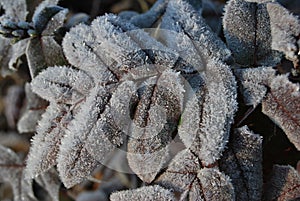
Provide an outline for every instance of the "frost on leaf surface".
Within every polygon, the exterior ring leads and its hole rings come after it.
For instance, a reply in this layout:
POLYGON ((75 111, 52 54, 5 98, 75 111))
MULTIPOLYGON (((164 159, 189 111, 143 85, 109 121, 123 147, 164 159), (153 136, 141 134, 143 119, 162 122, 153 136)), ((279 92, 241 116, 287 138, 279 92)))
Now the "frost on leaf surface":
POLYGON ((112 194, 111 193, 110 200, 113 201, 128 201, 126 200, 138 201, 142 200, 147 201, 174 201, 176 200, 174 194, 169 190, 162 187, 158 185, 155 185, 151 186, 147 186, 136 189, 123 191, 116 192, 112 194))
POLYGON ((268 12, 265 4, 259 4, 251 2, 247 2, 244 0, 230 0, 225 8, 225 12, 223 20, 223 24, 224 32, 226 39, 228 45, 234 56, 236 63, 245 66, 249 66, 251 67, 265 65, 274 65, 278 63, 281 59, 279 53, 271 49, 271 44, 272 40, 271 33, 270 20, 268 12))
POLYGON ((299 151, 300 149, 300 106, 299 101, 300 95, 299 88, 299 84, 295 84, 289 81, 287 75, 277 76, 271 83, 269 87, 270 87, 270 91, 265 98, 262 103, 262 112, 274 121, 277 125, 281 127, 286 134, 289 139, 295 146, 299 151))
POLYGON ((158 77, 154 77, 144 82, 140 88, 140 100, 138 104, 133 118, 133 122, 131 136, 128 143, 128 151, 127 155, 130 168, 144 181, 149 182, 153 180, 164 164, 168 159, 168 148, 167 144, 171 142, 173 133, 176 132, 177 126, 182 110, 184 94, 183 81, 179 74, 169 70, 170 71, 165 71, 158 77))
POLYGON ((229 176, 234 187, 237 200, 250 200, 257 201, 261 200, 262 190, 262 183, 263 185, 262 176, 263 176, 262 169, 262 139, 259 135, 255 134, 249 130, 247 126, 235 129, 234 133, 231 134, 230 140, 224 153, 220 161, 220 168, 225 174, 229 176))
POLYGON ((187 148, 177 154, 174 158, 169 165, 167 169, 155 182, 161 185, 161 186, 175 190, 177 192, 181 193, 180 200, 185 200, 187 199, 191 201, 196 200, 211 200, 215 201, 220 200, 233 200, 235 196, 233 187, 228 177, 215 168, 201 168, 200 162, 198 158, 191 153, 187 148))
POLYGON ((258 67, 256 68, 244 68, 236 69, 235 68, 234 73, 238 79, 239 82, 241 87, 240 89, 243 96, 244 101, 246 105, 253 105, 253 107, 255 107, 259 104, 261 103, 267 92, 267 87, 272 81, 275 77, 276 71, 271 67, 258 67))
POLYGON ((59 105, 54 103, 50 103, 38 124, 37 128, 36 133, 32 140, 32 144, 27 159, 25 172, 27 178, 33 178, 46 171, 57 164, 56 160, 59 148, 61 142, 61 138, 64 136, 66 127, 72 118, 70 112, 70 108, 64 105, 59 105))
POLYGON ((226 46, 216 35, 209 27, 205 22, 204 18, 202 18, 199 12, 190 4, 186 1, 182 0, 175 0, 173 1, 169 1, 165 12, 162 17, 162 21, 159 27, 161 31, 159 31, 158 38, 167 46, 177 51, 186 63, 186 66, 180 66, 180 69, 188 72, 193 71, 201 71, 205 70, 206 60, 216 57, 223 61, 225 61, 229 59, 231 55, 230 51, 226 47, 226 46))
POLYGON ((235 80, 228 66, 224 65, 222 62, 215 60, 209 60, 205 71, 194 78, 194 81, 191 81, 192 93, 190 100, 187 103, 184 111, 181 117, 181 124, 179 128, 179 134, 186 147, 193 151, 199 158, 202 164, 206 166, 214 163, 218 159, 220 158, 222 151, 223 151, 228 140, 230 130, 230 126, 233 121, 233 116, 237 108, 236 97, 236 85, 235 80))
POLYGON ((283 200, 298 200, 300 196, 300 177, 298 172, 292 167, 291 166, 275 165, 273 168, 272 172, 265 186, 264 191, 263 199, 266 200, 283 200))
POLYGON ((37 201, 37 200, 34 196, 32 189, 31 181, 29 180, 25 180, 23 176, 23 171, 24 165, 20 159, 15 152, 14 152, 10 149, 0 145, 0 182, 9 182, 13 190, 14 200, 23 201, 37 201))
POLYGON ((64 66, 60 66, 58 67, 52 67, 48 68, 40 73, 31 83, 33 91, 43 98, 51 102, 70 104, 74 104, 83 98, 88 94, 90 89, 94 86, 92 79, 83 71, 64 66))
POLYGON ((299 38, 300 34, 300 22, 299 17, 293 15, 284 7, 277 3, 268 3, 267 8, 269 13, 272 37, 272 48, 279 51, 284 52, 287 58, 299 65, 299 48, 300 42, 299 38))
POLYGON ((40 119, 42 114, 44 113, 47 106, 48 106, 48 102, 43 99, 34 93, 33 92, 29 83, 25 83, 26 103, 26 107, 24 112, 18 122, 17 126, 20 133, 35 132, 36 130, 37 123, 40 119))

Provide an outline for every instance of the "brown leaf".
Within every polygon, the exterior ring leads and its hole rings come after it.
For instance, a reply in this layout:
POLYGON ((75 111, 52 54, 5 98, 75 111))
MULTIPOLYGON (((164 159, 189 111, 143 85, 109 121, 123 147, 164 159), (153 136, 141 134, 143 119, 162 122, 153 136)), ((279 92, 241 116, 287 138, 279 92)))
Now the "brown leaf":
POLYGON ((275 165, 272 172, 270 177, 265 186, 264 191, 264 200, 272 200, 281 201, 292 200, 296 199, 300 197, 300 177, 298 173, 293 167, 289 166, 287 166, 275 165))
POLYGON ((286 134, 289 139, 295 146, 300 151, 300 100, 299 102, 300 95, 299 88, 299 84, 294 84, 288 80, 287 76, 283 75, 282 76, 278 76, 274 79, 270 85, 270 91, 265 98, 262 103, 262 112, 271 118, 277 125, 281 127, 286 134))

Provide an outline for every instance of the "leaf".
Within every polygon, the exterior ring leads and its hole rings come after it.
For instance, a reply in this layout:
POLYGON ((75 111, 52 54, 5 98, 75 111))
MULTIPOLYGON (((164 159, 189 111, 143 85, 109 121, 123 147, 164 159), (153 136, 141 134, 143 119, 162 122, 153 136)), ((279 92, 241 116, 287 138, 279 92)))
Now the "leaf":
POLYGON ((289 139, 295 146, 300 151, 300 132, 299 134, 300 128, 300 114, 299 116, 300 110, 299 99, 300 95, 299 88, 299 84, 295 84, 291 83, 285 75, 281 75, 274 78, 270 85, 270 91, 265 98, 262 103, 262 112, 274 121, 277 125, 281 127, 286 134, 289 139))
POLYGON ((215 60, 210 60, 206 67, 206 71, 194 78, 196 86, 191 86, 195 88, 191 92, 190 98, 187 102, 186 107, 181 118, 181 124, 179 128, 179 135, 186 147, 198 156, 204 166, 208 166, 216 162, 220 158, 222 151, 223 151, 228 140, 230 130, 230 126, 233 121, 233 115, 237 109, 235 80, 228 66, 225 65, 219 61, 215 60))
MULTIPOLYGON (((38 19, 41 14, 42 14, 44 9, 47 7, 56 6, 58 4, 59 0, 45 0, 41 2, 35 9, 32 19, 32 21, 38 21, 41 19, 38 19)), ((45 13, 46 14, 50 13, 52 12, 47 11, 49 12, 45 13)), ((47 16, 42 16, 45 17, 47 16)), ((58 8, 57 10, 59 10, 58 8)), ((35 24, 37 24, 36 22, 35 24)))
POLYGON ((67 126, 72 118, 70 108, 64 105, 58 105, 54 103, 50 103, 38 124, 37 132, 33 138, 29 153, 27 159, 25 172, 26 177, 31 179, 48 170, 52 167, 57 164, 56 159, 59 151, 59 147, 61 143, 61 139, 65 134, 65 130, 67 126))
POLYGON ((176 191, 181 193, 181 200, 189 199, 190 201, 195 200, 234 200, 235 196, 234 194, 234 190, 229 178, 222 173, 216 168, 201 168, 198 158, 192 154, 189 150, 186 149, 178 153, 169 165, 168 169, 156 180, 157 183, 164 187, 170 188, 176 191))
POLYGON ((189 189, 189 187, 197 177, 197 172, 201 167, 201 165, 198 158, 191 153, 188 149, 184 149, 184 150, 178 153, 172 160, 168 166, 167 170, 156 179, 155 182, 164 187, 171 189, 173 189, 178 192, 182 193, 187 189, 189 189))
POLYGON ((243 127, 235 129, 231 136, 228 146, 223 155, 220 161, 220 168, 225 174, 229 176, 234 187, 237 200, 261 200, 263 180, 262 179, 263 174, 262 169, 262 138, 258 135, 249 130, 247 126, 243 126, 243 127))
POLYGON ((49 195, 53 201, 59 201, 59 191, 61 183, 59 179, 57 171, 53 168, 42 174, 37 178, 35 179, 38 184, 46 189, 49 195))
POLYGON ((274 2, 274 3, 267 3, 267 9, 269 13, 270 19, 270 23, 272 38, 272 48, 279 51, 283 52, 288 59, 294 62, 299 65, 299 48, 300 40, 299 42, 300 30, 300 22, 299 18, 291 14, 289 11, 279 4, 274 2))
POLYGON ((21 40, 16 43, 12 45, 11 45, 9 57, 10 59, 8 65, 9 69, 16 70, 18 69, 19 61, 21 58, 21 56, 25 55, 26 49, 26 44, 29 42, 25 39, 23 40, 21 40))
POLYGON ((54 40, 52 36, 44 36, 46 37, 38 38, 34 38, 29 41, 26 50, 26 55, 29 67, 31 78, 35 77, 41 71, 49 66, 62 65, 64 65, 66 62, 63 55, 62 49, 58 43, 54 40))
POLYGON ((13 192, 14 196, 14 200, 27 201, 37 201, 37 200, 34 196, 32 189, 31 181, 25 180, 24 181, 23 175, 23 171, 24 165, 20 159, 15 152, 12 151, 12 150, 0 145, 0 181, 3 182, 9 182, 12 187, 13 192))
POLYGON ((200 16, 198 11, 193 8, 193 6, 186 1, 182 0, 176 1, 169 1, 166 11, 162 19, 161 24, 159 28, 159 39, 167 46, 177 51, 182 59, 186 62, 187 67, 180 66, 181 70, 189 72, 195 70, 199 72, 205 70, 205 66, 208 60, 212 58, 218 58, 223 61, 228 60, 231 55, 230 51, 226 48, 225 44, 214 34, 206 23, 204 19, 200 16))
POLYGON ((111 193, 110 200, 113 201, 125 201, 129 200, 136 201, 140 200, 149 201, 174 201, 176 200, 174 194, 169 190, 162 187, 158 185, 155 185, 151 186, 145 186, 137 189, 122 191, 116 192, 112 194, 111 193))
POLYGON ((155 3, 147 12, 139 15, 134 15, 134 16, 130 18, 130 23, 131 23, 140 28, 151 28, 154 23, 158 21, 159 17, 165 12, 166 7, 168 3, 168 1, 163 0, 159 0, 155 2, 155 3))
POLYGON ((33 91, 43 98, 51 102, 73 104, 79 101, 85 97, 89 94, 90 89, 94 87, 94 83, 90 76, 83 71, 64 66, 56 67, 50 67, 40 73, 31 83, 33 91))
POLYGON ((298 173, 293 167, 289 166, 278 165, 274 165, 273 168, 272 172, 265 186, 264 191, 264 200, 295 200, 300 197, 300 178, 298 173))
POLYGON ((247 2, 243 0, 231 0, 225 7, 225 12, 223 20, 223 24, 224 32, 228 46, 232 52, 234 56, 235 60, 239 65, 252 67, 257 66, 271 66, 275 65, 279 62, 281 58, 279 53, 271 49, 271 42, 272 38, 271 35, 270 20, 266 6, 266 4, 259 4, 255 3, 247 2))
POLYGON ((24 0, 16 0, 12 1, 8 0, 1 0, 0 3, 2 8, 4 9, 5 13, 4 15, 1 15, 0 20, 1 21, 5 19, 9 19, 15 21, 24 21, 26 18, 27 13, 26 10, 27 10, 26 1, 24 0))
POLYGON ((275 78, 276 72, 272 67, 258 67, 256 68, 244 68, 236 69, 235 68, 234 73, 238 79, 241 85, 240 89, 244 99, 245 104, 248 105, 253 105, 253 107, 255 107, 259 104, 261 103, 267 92, 267 87, 271 81, 275 78))
POLYGON ((22 133, 35 132, 36 130, 37 123, 40 119, 42 114, 44 113, 47 106, 48 106, 48 102, 41 98, 33 92, 29 83, 26 83, 25 86, 26 99, 26 103, 25 110, 18 122, 17 127, 19 132, 22 133))
MULTIPOLYGON (((63 139, 62 139, 60 148, 57 160, 58 165, 57 165, 60 177, 65 186, 69 188, 85 179, 88 175, 89 176, 99 163, 88 151, 88 147, 93 145, 96 142, 98 146, 101 143, 102 146, 107 146, 109 151, 111 148, 111 144, 106 144, 101 141, 101 133, 99 133, 99 123, 103 123, 100 120, 98 123, 98 120, 105 109, 105 107, 108 102, 110 98, 110 94, 107 88, 101 87, 96 87, 92 89, 90 94, 82 104, 77 114, 74 119, 70 124, 67 129, 63 139), (97 141, 86 141, 90 135, 98 135, 97 141)), ((98 153, 105 157, 107 152, 98 153)), ((104 137, 102 133, 103 139, 104 137)), ((99 147, 100 149, 103 147, 99 147)))
POLYGON ((173 133, 176 132, 178 122, 182 111, 184 95, 183 81, 179 74, 167 69, 157 78, 148 79, 141 87, 141 96, 134 115, 133 125, 128 144, 128 152, 127 156, 129 165, 134 172, 144 181, 149 183, 152 181, 168 159, 168 148, 167 144, 171 142, 173 133))
MULTIPOLYGON (((10 40, 6 38, 0 37, 0 44, 1 42, 0 51, 2 57, 0 58, 1 74, 4 77, 12 73, 12 70, 10 69, 15 62, 19 54, 22 50, 24 46, 23 45, 19 46, 22 42, 17 44, 13 45, 10 44, 10 40)), ((4 10, 4 14, 0 16, 0 19, 1 23, 8 20, 16 22, 25 20, 27 14, 26 9, 26 1, 24 0, 17 0, 13 1, 7 0, 1 0, 0 3, 2 9, 4 10)))

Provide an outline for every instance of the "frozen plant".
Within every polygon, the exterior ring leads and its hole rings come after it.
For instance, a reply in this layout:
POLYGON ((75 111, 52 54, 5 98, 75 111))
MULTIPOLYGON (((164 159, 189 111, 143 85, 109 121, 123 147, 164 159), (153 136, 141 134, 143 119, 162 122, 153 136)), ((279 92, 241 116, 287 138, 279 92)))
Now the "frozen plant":
MULTIPOLYGON (((49 174, 56 174, 55 168, 64 187, 70 188, 88 179, 98 167, 110 168, 110 161, 121 151, 130 169, 127 173, 135 174, 144 184, 128 190, 109 192, 110 200, 239 200, 292 200, 300 197, 300 176, 293 167, 276 165, 264 185, 263 158, 263 138, 249 129, 250 125, 242 125, 249 114, 261 106, 263 112, 282 129, 299 152, 300 147, 299 84, 297 80, 299 70, 300 20, 277 2, 265 0, 229 0, 224 10, 223 27, 225 42, 207 25, 202 15, 202 2, 194 0, 158 0, 148 12, 141 14, 126 11, 118 15, 108 14, 98 17, 91 22, 81 23, 69 29, 64 22, 67 10, 57 6, 58 1, 46 0, 38 6, 30 23, 11 12, 7 12, 7 19, 1 19, 0 31, 3 36, 18 42, 9 47, 11 54, 6 54, 7 60, 14 64, 25 53, 32 81, 26 87, 28 106, 18 124, 19 132, 35 131, 25 167, 11 151, 3 147, 0 164, 0 175, 4 181, 10 181, 12 173, 6 174, 7 166, 21 175, 12 182, 16 200, 36 199, 29 189, 25 196, 21 182, 29 182, 28 189, 33 179, 45 186, 53 200, 58 200, 57 182, 49 178, 49 174), (289 73, 280 75, 277 67, 284 57, 292 62, 293 66, 289 73), (236 113, 247 106, 248 110, 241 119, 235 118, 236 113), (61 41, 57 39, 58 34, 62 37, 61 41), (17 44, 24 49, 16 49, 17 44), (178 149, 178 143, 184 147, 178 149), (10 162, 10 155, 15 159, 10 162), (39 109, 34 111, 31 106, 39 109)), ((15 8, 17 3, 0 1, 4 5, 15 8)), ((18 0, 23 10, 26 14, 26 1, 18 0)), ((6 64, 11 69, 17 67, 6 64)))

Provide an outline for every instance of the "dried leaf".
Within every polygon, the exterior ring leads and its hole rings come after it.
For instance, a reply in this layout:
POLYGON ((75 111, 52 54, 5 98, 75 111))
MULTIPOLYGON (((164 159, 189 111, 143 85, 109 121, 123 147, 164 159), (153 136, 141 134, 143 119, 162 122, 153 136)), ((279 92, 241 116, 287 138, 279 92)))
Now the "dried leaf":
POLYGON ((262 138, 249 130, 247 126, 245 126, 234 130, 232 134, 227 149, 224 153, 220 161, 220 169, 227 175, 231 178, 234 187, 237 200, 246 200, 257 201, 261 200, 262 190, 263 181, 262 180, 263 173, 262 172, 262 138))
POLYGON ((27 161, 25 172, 26 178, 32 178, 36 177, 40 174, 48 170, 56 164, 57 155, 59 151, 59 147, 61 142, 61 138, 65 135, 65 130, 70 121, 72 117, 70 113, 70 109, 66 106, 62 105, 58 105, 54 103, 50 103, 38 124, 37 130, 37 134, 33 137, 32 142, 28 156, 27 161))
POLYGON ((272 67, 258 67, 256 68, 245 68, 235 69, 234 72, 239 81, 241 85, 240 89, 244 99, 245 104, 248 105, 253 105, 253 107, 255 107, 259 104, 261 103, 267 92, 267 87, 271 81, 275 78, 276 72, 272 67))
POLYGON ((281 127, 286 134, 289 139, 295 146, 300 151, 300 123, 299 125, 300 119, 300 110, 299 99, 300 95, 299 88, 299 84, 294 84, 288 80, 287 75, 281 75, 274 78, 270 85, 270 91, 265 98, 262 103, 262 112, 271 118, 277 125, 281 127))
POLYGON ((57 67, 50 67, 40 73, 31 83, 33 91, 43 98, 51 102, 73 104, 79 101, 83 98, 87 96, 91 88, 93 88, 94 84, 91 78, 84 72, 80 70, 70 68, 70 67, 63 66, 57 67))
POLYGON ((37 201, 37 200, 34 196, 32 189, 31 181, 23 179, 23 171, 24 165, 16 153, 9 149, 0 145, 0 181, 3 182, 7 182, 11 184, 14 196, 14 200, 27 201, 37 201))
POLYGON ((285 8, 278 3, 267 3, 267 9, 269 13, 270 18, 270 22, 272 37, 272 48, 279 51, 284 52, 287 58, 294 62, 299 64, 299 46, 300 42, 299 38, 300 34, 300 21, 298 17, 292 14, 285 8))
POLYGON ((48 106, 48 102, 41 98, 33 92, 29 83, 26 83, 25 86, 26 99, 26 103, 25 110, 18 122, 17 127, 19 132, 22 133, 35 132, 36 130, 37 122, 41 119, 41 115, 45 112, 46 107, 48 106))
POLYGON ((294 168, 290 166, 274 165, 273 170, 270 177, 265 186, 264 191, 264 200, 276 200, 280 201, 289 200, 295 200, 299 199, 300 195, 300 178, 298 173, 294 168))
POLYGON ((152 181, 168 159, 168 148, 166 145, 171 142, 173 133, 176 132, 178 122, 182 111, 184 95, 183 81, 179 74, 171 71, 165 71, 157 78, 148 79, 141 87, 142 93, 134 115, 133 125, 128 144, 128 152, 127 156, 129 165, 134 172, 144 181, 149 183, 152 181))
POLYGON ((179 128, 179 134, 186 147, 192 150, 199 158, 204 166, 208 166, 220 158, 222 151, 223 151, 228 140, 230 130, 230 126, 233 121, 233 115, 237 109, 235 80, 228 66, 225 65, 219 61, 214 60, 210 60, 204 72, 197 77, 197 85, 192 94, 181 117, 181 124, 179 128))
POLYGON ((147 186, 136 189, 123 191, 116 192, 112 194, 111 193, 110 200, 113 201, 125 201, 129 200, 136 201, 142 200, 147 201, 174 201, 176 200, 174 194, 169 190, 162 187, 158 185, 155 185, 151 186, 147 186))
POLYGON ((224 33, 226 38, 227 43, 234 56, 237 63, 244 66, 262 66, 264 65, 269 66, 277 64, 281 58, 279 53, 271 49, 271 41, 272 39, 271 34, 270 21, 266 6, 266 4, 260 4, 248 2, 244 0, 232 0, 228 2, 225 8, 225 12, 223 20, 224 33))

